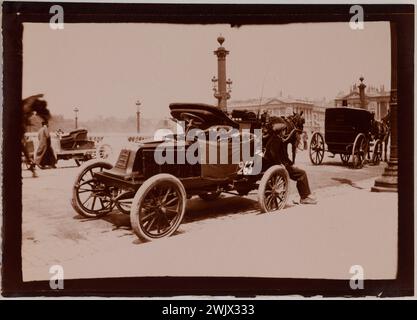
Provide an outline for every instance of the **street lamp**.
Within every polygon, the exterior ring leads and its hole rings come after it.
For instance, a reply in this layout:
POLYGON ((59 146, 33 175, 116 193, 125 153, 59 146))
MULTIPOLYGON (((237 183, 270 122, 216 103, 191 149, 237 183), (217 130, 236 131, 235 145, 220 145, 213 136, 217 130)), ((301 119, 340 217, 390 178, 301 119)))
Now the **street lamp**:
POLYGON ((79 128, 78 127, 78 114, 79 110, 76 106, 73 110, 75 114, 75 129, 79 128))
POLYGON ((140 131, 140 109, 141 103, 138 99, 136 102, 136 113, 137 129, 137 133, 141 132, 140 131))

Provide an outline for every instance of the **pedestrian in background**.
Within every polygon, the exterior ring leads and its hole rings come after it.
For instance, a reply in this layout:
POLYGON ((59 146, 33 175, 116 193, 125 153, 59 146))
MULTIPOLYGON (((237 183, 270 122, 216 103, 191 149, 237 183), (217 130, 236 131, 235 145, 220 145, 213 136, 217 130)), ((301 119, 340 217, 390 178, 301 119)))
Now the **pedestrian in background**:
POLYGON ((35 158, 35 163, 42 169, 49 167, 56 168, 56 158, 53 150, 51 144, 51 140, 47 121, 43 121, 42 126, 38 133, 39 146, 38 146, 35 158))
POLYGON ((306 150, 307 150, 308 146, 308 136, 306 131, 304 131, 303 134, 303 149, 306 150))

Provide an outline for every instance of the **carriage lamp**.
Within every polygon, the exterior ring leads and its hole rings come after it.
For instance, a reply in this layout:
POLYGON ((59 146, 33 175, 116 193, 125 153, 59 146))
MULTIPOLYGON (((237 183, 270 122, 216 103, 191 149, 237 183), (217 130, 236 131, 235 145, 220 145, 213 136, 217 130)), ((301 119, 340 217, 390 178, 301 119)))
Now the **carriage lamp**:
POLYGON ((136 104, 136 121, 137 133, 141 132, 140 131, 140 109, 141 103, 138 99, 135 104, 136 104))
POLYGON ((75 129, 78 129, 78 114, 79 110, 78 107, 75 107, 73 110, 75 114, 75 129))
POLYGON ((218 80, 214 75, 212 79, 211 78, 212 84, 212 88, 216 95, 217 91, 217 82, 218 80))
POLYGON ((227 88, 227 92, 230 94, 232 90, 232 83, 233 83, 231 79, 229 77, 226 82, 227 88))

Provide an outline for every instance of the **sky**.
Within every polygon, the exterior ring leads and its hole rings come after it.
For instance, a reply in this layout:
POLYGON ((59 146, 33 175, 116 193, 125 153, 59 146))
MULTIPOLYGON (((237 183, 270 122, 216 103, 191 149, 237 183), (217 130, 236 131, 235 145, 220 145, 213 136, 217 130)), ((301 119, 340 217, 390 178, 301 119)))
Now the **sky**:
POLYGON ((160 118, 169 116, 168 105, 172 102, 198 102, 216 104, 212 89, 211 78, 217 75, 217 59, 213 52, 219 46, 216 39, 221 34, 226 39, 223 45, 230 52, 227 58, 227 77, 232 79, 232 100, 279 96, 280 92, 298 98, 321 99, 332 99, 341 91, 345 91, 363 75, 368 85, 390 87, 390 41, 389 22, 365 22, 364 30, 352 30, 347 23, 321 23, 231 27, 227 25, 196 25, 124 23, 116 24, 65 24, 63 30, 51 30, 49 24, 25 23, 23 41, 23 97, 43 92, 53 114, 61 114, 68 118, 74 117, 74 106, 80 110, 78 115, 80 120, 90 120, 99 116, 124 118, 135 115, 137 99, 141 102, 141 111, 144 118, 160 118))

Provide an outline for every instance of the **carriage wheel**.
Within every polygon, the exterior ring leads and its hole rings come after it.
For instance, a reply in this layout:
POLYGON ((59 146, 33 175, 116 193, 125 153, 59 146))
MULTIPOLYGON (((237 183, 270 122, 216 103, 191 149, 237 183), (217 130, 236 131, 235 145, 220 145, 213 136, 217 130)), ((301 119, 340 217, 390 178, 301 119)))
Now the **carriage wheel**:
POLYGON ((375 165, 379 165, 379 164, 382 160, 383 146, 382 142, 379 138, 375 143, 372 156, 372 163, 375 165))
POLYGON ((315 165, 319 165, 322 163, 324 156, 325 149, 324 146, 324 139, 321 133, 317 132, 315 132, 312 137, 310 142, 309 153, 310 158, 311 162, 315 165))
POLYGON ((130 191, 121 191, 121 193, 114 200, 115 203, 118 210, 124 214, 130 214, 132 203, 135 193, 136 192, 130 191))
POLYGON ((145 241, 151 241, 172 235, 178 228, 183 218, 185 212, 186 196, 186 192, 180 180, 172 175, 168 174, 158 174, 150 178, 139 188, 134 197, 130 214, 130 219, 133 230, 139 238, 145 241))
POLYGON ((111 199, 111 195, 106 186, 98 182, 94 175, 94 173, 103 171, 105 169, 112 169, 112 164, 102 161, 92 160, 85 163, 81 168, 80 172, 77 176, 73 188, 73 194, 71 204, 75 211, 84 217, 93 218, 97 218, 103 216, 111 211, 113 207, 113 203, 111 199))
POLYGON ((340 154, 340 157, 343 164, 346 165, 349 163, 350 155, 351 154, 340 154))
POLYGON ((360 133, 355 139, 352 151, 352 160, 353 168, 358 169, 362 168, 364 164, 368 151, 368 144, 367 139, 364 134, 360 133))
POLYGON ((258 194, 258 199, 262 212, 269 212, 281 209, 285 207, 287 201, 289 190, 288 186, 289 178, 288 173, 284 167, 276 165, 269 168, 263 175, 259 185, 258 194))
POLYGON ((221 193, 221 191, 215 191, 213 192, 208 192, 200 194, 199 193, 199 197, 205 201, 212 201, 216 200, 220 197, 221 193))

